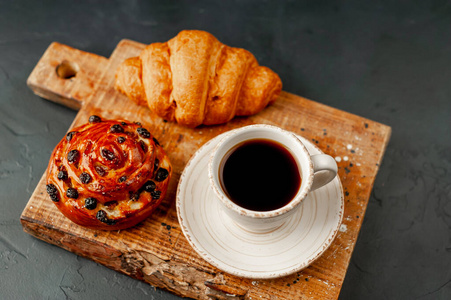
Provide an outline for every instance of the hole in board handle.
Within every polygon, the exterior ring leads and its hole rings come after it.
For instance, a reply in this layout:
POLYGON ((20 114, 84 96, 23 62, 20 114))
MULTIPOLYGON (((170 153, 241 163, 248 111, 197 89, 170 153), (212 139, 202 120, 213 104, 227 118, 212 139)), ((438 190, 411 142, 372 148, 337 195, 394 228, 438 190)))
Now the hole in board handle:
POLYGON ((75 77, 79 69, 78 65, 75 63, 64 60, 56 67, 56 70, 57 76, 63 79, 69 79, 75 77))

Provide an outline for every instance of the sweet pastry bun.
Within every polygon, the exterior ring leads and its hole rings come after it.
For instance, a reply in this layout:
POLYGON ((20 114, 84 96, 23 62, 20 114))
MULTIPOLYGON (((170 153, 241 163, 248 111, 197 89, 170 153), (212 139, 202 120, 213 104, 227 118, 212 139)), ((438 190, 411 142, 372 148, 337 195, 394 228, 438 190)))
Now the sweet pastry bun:
POLYGON ((93 229, 110 230, 124 229, 135 225, 147 218, 158 206, 165 196, 171 176, 172 168, 168 157, 159 143, 150 133, 138 123, 120 120, 103 120, 97 116, 91 116, 88 123, 73 129, 61 140, 52 153, 47 172, 47 192, 50 198, 65 216, 79 225, 93 229))

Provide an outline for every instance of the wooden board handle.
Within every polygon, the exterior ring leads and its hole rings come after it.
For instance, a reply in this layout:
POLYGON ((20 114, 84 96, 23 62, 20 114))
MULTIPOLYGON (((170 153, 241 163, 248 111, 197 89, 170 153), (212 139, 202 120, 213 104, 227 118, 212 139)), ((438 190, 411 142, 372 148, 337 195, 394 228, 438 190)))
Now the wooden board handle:
POLYGON ((83 51, 55 42, 54 41, 47 49, 37 64, 27 80, 27 84, 33 91, 37 95, 44 98, 64 105, 76 110, 80 109, 84 101, 95 92, 97 83, 106 69, 108 62, 107 58, 83 51))

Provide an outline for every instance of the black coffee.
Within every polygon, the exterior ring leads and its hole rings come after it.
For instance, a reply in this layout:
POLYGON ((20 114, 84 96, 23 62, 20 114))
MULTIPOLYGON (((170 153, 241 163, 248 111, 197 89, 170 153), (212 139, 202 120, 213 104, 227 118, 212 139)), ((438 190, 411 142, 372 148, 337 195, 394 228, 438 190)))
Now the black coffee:
POLYGON ((239 144, 228 152, 222 160, 219 175, 222 188, 229 198, 236 204, 244 208, 255 211, 268 211, 277 209, 282 207, 289 203, 294 197, 300 188, 301 182, 300 172, 296 161, 290 152, 282 145, 274 141, 265 139, 252 139, 239 144))

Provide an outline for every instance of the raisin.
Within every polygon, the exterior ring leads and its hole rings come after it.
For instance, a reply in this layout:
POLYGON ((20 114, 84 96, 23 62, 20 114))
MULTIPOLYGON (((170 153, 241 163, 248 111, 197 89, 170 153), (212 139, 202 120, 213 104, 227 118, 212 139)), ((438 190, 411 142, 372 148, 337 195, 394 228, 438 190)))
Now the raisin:
POLYGON ((160 182, 164 180, 168 177, 169 173, 166 169, 163 168, 159 168, 157 172, 155 178, 156 181, 160 182))
POLYGON ((71 141, 71 140, 75 134, 76 133, 78 132, 75 131, 70 131, 72 132, 67 133, 66 138, 67 141, 71 141))
POLYGON ((84 184, 88 184, 91 180, 91 176, 88 173, 84 172, 82 173, 81 173, 79 177, 80 181, 84 184))
POLYGON ((104 222, 105 223, 108 225, 114 225, 118 222, 116 220, 110 219, 107 218, 104 222))
POLYGON ((117 142, 120 144, 124 143, 126 139, 125 137, 121 136, 120 135, 117 139, 117 142))
POLYGON ((64 170, 62 170, 58 172, 57 177, 60 180, 66 180, 68 177, 68 175, 66 171, 64 170))
POLYGON ((154 200, 156 200, 160 199, 161 193, 161 191, 153 191, 152 190, 151 195, 154 200))
POLYGON ((89 210, 92 210, 96 208, 97 206, 97 199, 92 197, 90 197, 85 199, 85 208, 89 210))
POLYGON ((118 205, 118 202, 114 200, 112 201, 110 201, 103 204, 108 207, 110 209, 111 209, 118 205))
POLYGON ((153 140, 155 143, 155 145, 156 143, 159 147, 160 145, 158 141, 154 136, 153 139, 153 140))
POLYGON ((147 192, 153 192, 155 189, 156 188, 156 184, 152 181, 148 181, 143 185, 143 189, 147 192))
POLYGON ((104 158, 108 160, 112 160, 116 158, 115 157, 114 153, 106 149, 102 149, 101 153, 104 158))
POLYGON ((77 199, 79 195, 77 190, 73 188, 68 188, 66 192, 66 196, 73 199, 77 199))
POLYGON ((147 152, 147 146, 144 141, 141 140, 140 143, 141 149, 145 152, 147 152))
POLYGON ((123 126, 122 128, 119 124, 115 124, 111 126, 110 129, 110 133, 123 133, 124 131, 123 126))
POLYGON ((159 161, 156 157, 154 164, 154 170, 158 170, 159 166, 159 161))
POLYGON ((125 122, 121 122, 121 125, 126 126, 128 124, 125 122))
POLYGON ((53 183, 48 184, 46 185, 47 191, 48 194, 51 195, 58 193, 58 189, 56 187, 53 183))
POLYGON ((121 183, 122 182, 126 181, 127 177, 125 176, 121 176, 118 181, 121 183))
POLYGON ((91 115, 89 118, 89 123, 97 123, 101 122, 101 118, 99 116, 95 115, 91 115))
POLYGON ((55 185, 53 184, 47 184, 46 186, 46 190, 50 197, 53 202, 58 202, 59 200, 59 196, 58 191, 55 185))
POLYGON ((52 195, 50 195, 51 200, 54 202, 58 202, 59 200, 59 196, 56 194, 52 195))
POLYGON ((142 127, 138 127, 140 128, 137 128, 137 131, 140 136, 144 138, 150 138, 150 134, 148 130, 142 127))
POLYGON ((80 157, 79 151, 77 150, 72 150, 68 153, 67 158, 67 160, 71 163, 77 163, 80 157))
POLYGON ((100 175, 98 176, 104 176, 106 172, 105 171, 102 167, 98 166, 96 166, 95 168, 96 172, 100 175))
POLYGON ((99 210, 96 215, 96 218, 100 221, 105 223, 108 220, 106 212, 102 210, 99 210))
POLYGON ((131 191, 129 193, 130 200, 135 201, 137 201, 138 200, 140 196, 139 192, 136 193, 131 191))

